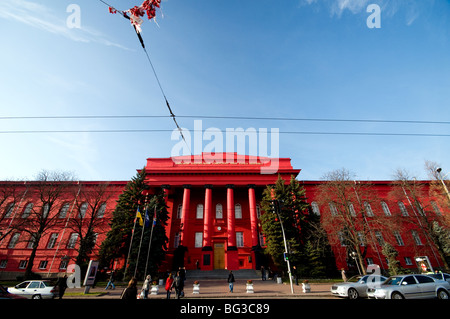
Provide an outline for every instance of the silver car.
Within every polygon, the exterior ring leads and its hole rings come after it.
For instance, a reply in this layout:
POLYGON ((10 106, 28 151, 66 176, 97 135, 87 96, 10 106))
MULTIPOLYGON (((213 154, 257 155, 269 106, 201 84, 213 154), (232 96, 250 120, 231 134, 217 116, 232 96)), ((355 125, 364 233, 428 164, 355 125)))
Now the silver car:
POLYGON ((387 278, 383 276, 377 275, 360 275, 351 277, 347 282, 335 284, 331 287, 331 293, 336 296, 341 297, 352 299, 356 299, 360 297, 367 297, 367 291, 368 287, 377 285, 381 285, 387 278))
POLYGON ((369 288, 368 293, 369 298, 384 299, 406 299, 428 298, 449 299, 450 284, 445 281, 435 279, 429 276, 415 274, 413 275, 407 275, 391 276, 378 288, 369 288))
POLYGON ((428 276, 429 276, 436 279, 441 280, 442 280, 446 281, 450 283, 450 274, 444 273, 436 273, 434 274, 428 274, 428 276))
POLYGON ((8 287, 8 291, 13 294, 25 297, 29 299, 52 299, 56 296, 57 292, 54 286, 49 281, 35 280, 31 280, 29 281, 25 281, 13 287, 8 287))

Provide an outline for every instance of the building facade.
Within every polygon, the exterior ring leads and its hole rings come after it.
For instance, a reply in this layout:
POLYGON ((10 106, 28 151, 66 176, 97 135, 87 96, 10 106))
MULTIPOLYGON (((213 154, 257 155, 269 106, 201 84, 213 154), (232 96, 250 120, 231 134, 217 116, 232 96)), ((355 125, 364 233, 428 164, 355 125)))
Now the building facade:
MULTIPOLYGON (((217 269, 258 269, 267 262, 262 252, 265 244, 260 222, 262 194, 267 185, 274 184, 279 175, 288 182, 291 176, 297 177, 301 170, 293 168, 289 158, 272 159, 261 157, 238 155, 234 152, 169 158, 149 158, 145 167, 146 177, 145 182, 149 187, 149 193, 164 189, 170 219, 165 231, 169 240, 166 260, 163 267, 171 267, 177 257, 177 251, 183 250, 181 263, 188 269, 212 270, 217 269), (275 163, 277 168, 274 173, 271 169, 275 163)), ((107 232, 114 208, 127 182, 67 182, 53 201, 43 199, 48 192, 38 182, 0 182, 0 280, 9 274, 19 275, 24 272, 35 246, 36 252, 32 270, 36 273, 52 274, 66 271, 69 263, 74 263, 80 251, 81 241, 90 232, 96 235, 96 246, 88 255, 94 259, 107 232), (40 226, 39 222, 31 222, 44 217, 50 220, 41 232, 38 242, 35 236, 40 226), (29 222, 26 229, 16 226, 29 222)), ((433 268, 444 268, 442 257, 426 232, 418 213, 427 214, 433 221, 449 215, 448 207, 428 195, 429 182, 425 182, 420 203, 425 209, 419 211, 408 196, 393 199, 391 195, 394 186, 391 181, 370 182, 374 196, 369 202, 348 204, 350 214, 358 215, 362 206, 365 212, 364 221, 368 226, 361 243, 365 265, 378 264, 384 270, 388 269, 387 259, 381 252, 384 241, 391 243, 399 253, 397 259, 403 268, 417 269, 423 267, 418 258, 426 257, 433 268), (385 223, 374 223, 378 216, 382 216, 385 223)), ((335 216, 334 206, 322 198, 324 192, 319 190, 324 181, 301 181, 306 191, 307 200, 311 208, 309 213, 319 215, 328 236, 338 269, 355 267, 348 245, 342 238, 336 223, 331 222, 335 216)))

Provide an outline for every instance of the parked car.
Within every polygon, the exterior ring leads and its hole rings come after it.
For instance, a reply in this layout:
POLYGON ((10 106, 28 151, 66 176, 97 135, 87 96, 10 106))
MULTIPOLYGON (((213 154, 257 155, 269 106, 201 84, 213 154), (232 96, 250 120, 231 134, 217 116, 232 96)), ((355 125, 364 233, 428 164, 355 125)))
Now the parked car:
POLYGON ((331 287, 331 293, 336 296, 341 297, 352 299, 356 299, 360 297, 367 297, 367 290, 369 286, 380 285, 388 278, 383 276, 377 275, 360 275, 358 276, 353 276, 346 282, 335 284, 331 287))
POLYGON ((14 287, 9 287, 8 290, 11 293, 18 295, 23 296, 29 299, 52 299, 56 296, 57 292, 56 287, 49 281, 43 280, 32 280, 28 281, 25 281, 19 284, 14 287))
POLYGON ((383 299, 428 298, 449 299, 450 284, 445 281, 436 279, 426 275, 421 275, 415 274, 413 275, 407 275, 391 276, 378 288, 368 288, 368 294, 369 298, 383 299))
POLYGON ((6 288, 1 285, 0 286, 0 299, 26 299, 26 298, 21 296, 10 293, 6 288))
POLYGON ((450 274, 444 273, 437 273, 433 274, 431 274, 427 275, 429 276, 436 279, 440 280, 444 280, 450 283, 450 274))

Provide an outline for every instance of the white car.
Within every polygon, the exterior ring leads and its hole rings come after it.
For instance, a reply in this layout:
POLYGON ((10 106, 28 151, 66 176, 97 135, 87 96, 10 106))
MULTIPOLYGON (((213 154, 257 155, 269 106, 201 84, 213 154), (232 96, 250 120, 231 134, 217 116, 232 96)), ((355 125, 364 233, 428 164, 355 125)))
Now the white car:
POLYGON ((380 285, 388 278, 383 276, 377 275, 361 275, 357 276, 353 276, 346 282, 335 284, 331 287, 331 293, 336 296, 341 297, 352 299, 356 299, 360 297, 367 297, 367 291, 368 287, 372 287, 376 285, 380 285))
POLYGON ((56 296, 57 292, 54 285, 51 284, 50 281, 34 280, 25 281, 13 287, 8 287, 8 291, 13 294, 25 297, 29 299, 52 299, 56 296))
POLYGON ((447 282, 442 280, 438 280, 426 275, 419 275, 415 274, 413 275, 407 275, 391 276, 378 288, 369 288, 368 293, 369 298, 384 299, 406 299, 428 298, 449 299, 450 284, 447 282))

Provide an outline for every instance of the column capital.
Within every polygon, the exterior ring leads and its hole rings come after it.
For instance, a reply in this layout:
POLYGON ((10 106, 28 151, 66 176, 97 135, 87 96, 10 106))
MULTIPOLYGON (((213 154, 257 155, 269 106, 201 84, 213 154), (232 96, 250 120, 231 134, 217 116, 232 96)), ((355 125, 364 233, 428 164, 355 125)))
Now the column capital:
POLYGON ((182 187, 185 188, 190 189, 191 187, 191 185, 189 184, 183 184, 182 187))
POLYGON ((234 188, 234 184, 226 184, 226 186, 225 184, 226 188, 230 188, 233 189, 234 188))
POLYGON ((253 188, 253 189, 257 186, 254 184, 248 184, 247 187, 249 188, 253 188))
POLYGON ((160 188, 165 189, 170 189, 171 187, 171 185, 165 184, 160 186, 162 187, 160 188))
POLYGON ((213 185, 211 184, 206 184, 205 183, 204 188, 211 189, 213 188, 213 185))

